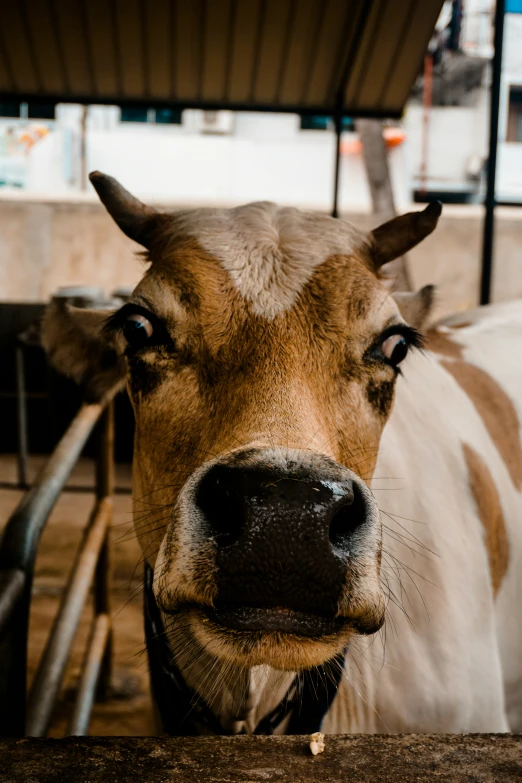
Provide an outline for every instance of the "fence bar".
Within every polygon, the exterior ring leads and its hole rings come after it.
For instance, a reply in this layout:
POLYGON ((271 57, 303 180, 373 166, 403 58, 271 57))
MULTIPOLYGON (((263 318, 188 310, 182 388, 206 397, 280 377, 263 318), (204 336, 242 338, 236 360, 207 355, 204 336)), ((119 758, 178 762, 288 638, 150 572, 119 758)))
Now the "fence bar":
POLYGON ((339 214, 339 198, 340 176, 341 139, 342 129, 342 113, 338 112, 334 117, 335 129, 335 159, 334 182, 334 186, 332 212, 332 217, 338 218, 339 214))
POLYGON ((0 569, 15 568, 27 569, 31 567, 40 535, 51 512, 91 432, 103 409, 99 403, 82 407, 41 472, 34 485, 24 496, 6 526, 0 549, 0 569))
MULTIPOLYGON (((114 406, 112 402, 105 411, 102 420, 98 458, 96 466, 96 492, 98 499, 114 494, 114 406)), ((107 529, 96 568, 94 583, 94 610, 96 614, 104 614, 110 617, 110 582, 111 570, 110 543, 109 539, 111 518, 108 523, 107 529)), ((112 628, 109 626, 107 642, 104 649, 104 653, 99 680, 97 696, 102 700, 108 697, 112 673, 112 628)))
POLYGON ((28 445, 27 422, 27 406, 25 384, 25 372, 23 346, 19 341, 16 346, 15 356, 16 362, 17 413, 18 445, 17 463, 18 471, 18 487, 25 489, 28 487, 28 445))
POLYGON ((500 102, 502 59, 505 7, 505 0, 496 0, 494 36, 494 53, 492 65, 492 77, 490 101, 489 149, 487 167, 487 178, 483 239, 482 265, 480 287, 480 305, 489 304, 491 297, 492 267, 493 261, 496 195, 495 191, 498 144, 499 110, 500 102))
POLYGON ((8 569, 0 573, 0 736, 22 736, 25 728, 25 706, 27 667, 27 626, 29 614, 30 581, 22 569, 8 569))
POLYGON ((72 645, 93 577, 101 548, 105 539, 108 524, 111 518, 112 502, 110 498, 103 498, 96 507, 87 528, 73 568, 65 594, 43 654, 34 680, 29 699, 26 733, 30 736, 44 736, 47 730, 56 698, 61 685, 72 645))
MULTIPOLYGON (((83 448, 103 410, 102 405, 88 405, 82 407, 64 435, 30 490, 24 496, 7 523, 0 544, 0 575, 15 570, 24 572, 24 586, 0 637, 0 736, 23 736, 26 728, 27 641, 34 561, 40 537, 49 516, 83 448)), ((18 591, 13 585, 11 590, 18 591)))
POLYGON ((90 639, 87 648, 84 665, 78 688, 77 698, 69 729, 69 735, 85 736, 87 735, 96 689, 102 670, 104 658, 110 638, 111 626, 109 615, 105 614, 99 614, 95 618, 90 639))
POLYGON ((4 627, 12 612, 15 605, 23 593, 25 582, 25 573, 20 569, 9 569, 0 573, 0 635, 4 627))
POLYGON ((112 401, 104 411, 100 424, 101 424, 100 439, 98 451, 98 458, 96 464, 96 496, 100 499, 114 494, 114 461, 113 457, 114 449, 114 404, 112 401))

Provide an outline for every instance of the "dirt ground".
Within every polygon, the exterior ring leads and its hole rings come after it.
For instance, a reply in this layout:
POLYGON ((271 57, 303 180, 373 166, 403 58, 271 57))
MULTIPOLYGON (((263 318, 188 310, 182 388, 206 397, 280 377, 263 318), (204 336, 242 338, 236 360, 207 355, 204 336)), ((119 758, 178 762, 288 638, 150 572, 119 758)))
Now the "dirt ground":
MULTIPOLYGON (((130 495, 116 494, 115 511, 111 535, 112 575, 111 608, 114 631, 113 687, 109 700, 94 705, 89 734, 94 735, 145 736, 155 733, 151 701, 149 695, 148 672, 143 632, 141 579, 142 575, 141 553, 132 529, 130 495)), ((31 613, 29 645, 29 680, 33 677, 61 598, 81 535, 95 498, 90 492, 64 491, 51 516, 41 540, 37 559, 31 613)), ((58 703, 54 712, 50 736, 64 736, 72 710, 77 683, 92 616, 89 600, 83 614, 58 703)), ((15 489, 0 489, 0 530, 21 498, 22 492, 15 489)), ((70 481, 73 485, 92 486, 93 464, 83 459, 75 469, 70 481)), ((0 482, 15 482, 15 457, 0 455, 0 482)), ((130 466, 117 466, 117 486, 130 487, 130 466)), ((35 475, 44 460, 40 458, 31 458, 30 479, 35 475)))

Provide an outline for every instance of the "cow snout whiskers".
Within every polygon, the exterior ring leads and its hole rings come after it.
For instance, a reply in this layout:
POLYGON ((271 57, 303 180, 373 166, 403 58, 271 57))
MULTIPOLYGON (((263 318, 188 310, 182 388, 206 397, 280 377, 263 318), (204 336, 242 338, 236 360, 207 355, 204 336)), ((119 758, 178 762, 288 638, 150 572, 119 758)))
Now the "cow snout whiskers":
POLYGON ((384 619, 384 602, 380 579, 381 523, 374 496, 356 473, 317 451, 253 445, 225 453, 211 462, 201 465, 188 479, 180 493, 171 525, 162 545, 155 568, 154 587, 159 606, 179 625, 185 624, 191 635, 209 654, 247 666, 268 665, 284 670, 299 670, 324 663, 344 649, 354 633, 375 633, 384 619))
MULTIPOLYGON (((367 490, 358 477, 346 469, 334 476, 318 469, 268 467, 261 454, 257 464, 238 465, 216 464, 203 476, 197 489, 195 501, 205 520, 207 535, 215 542, 217 574, 217 605, 235 605, 292 610, 281 614, 282 620, 268 625, 282 629, 285 624, 300 626, 303 611, 332 619, 338 612, 345 585, 350 558, 360 550, 364 527, 372 524, 373 519, 367 490)), ((262 628, 263 614, 257 613, 255 622, 251 617, 242 624, 246 627, 262 628)), ((327 627, 318 622, 317 628, 327 627)))

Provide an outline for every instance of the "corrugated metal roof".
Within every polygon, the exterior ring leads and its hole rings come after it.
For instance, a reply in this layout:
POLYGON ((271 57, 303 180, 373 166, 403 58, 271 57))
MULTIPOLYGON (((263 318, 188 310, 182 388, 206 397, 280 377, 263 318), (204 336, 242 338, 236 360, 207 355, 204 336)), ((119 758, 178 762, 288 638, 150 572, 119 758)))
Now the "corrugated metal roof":
POLYGON ((341 103, 345 115, 394 116, 402 111, 444 0, 13 0, 0 3, 0 97, 92 103, 133 103, 193 107, 334 113, 341 103))

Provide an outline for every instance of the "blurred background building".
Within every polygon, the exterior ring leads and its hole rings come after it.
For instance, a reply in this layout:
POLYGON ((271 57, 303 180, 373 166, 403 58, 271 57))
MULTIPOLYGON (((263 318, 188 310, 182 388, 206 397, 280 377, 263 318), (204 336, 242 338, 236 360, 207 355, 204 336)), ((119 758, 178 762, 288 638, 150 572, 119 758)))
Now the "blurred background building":
MULTIPOLYGON (((149 107, 136 103, 119 106, 46 103, 42 93, 33 104, 4 97, 0 109, 0 335, 17 335, 41 315, 46 302, 62 286, 89 286, 103 298, 133 287, 144 273, 138 247, 122 235, 101 206, 89 182, 88 172, 97 168, 116 177, 138 197, 164 208, 207 205, 226 206, 260 199, 331 212, 337 142, 332 116, 149 107)), ((412 287, 437 284, 439 316, 477 305, 480 279, 493 33, 495 0, 447 0, 444 4, 401 120, 384 121, 384 134, 395 210, 407 211, 413 202, 440 198, 446 205, 436 233, 408 255, 407 266, 412 287)), ((522 245, 522 210, 508 205, 522 202, 522 0, 506 0, 496 195, 498 201, 492 300, 501 301, 522 295, 520 252, 522 245)), ((360 119, 342 118, 339 201, 340 215, 366 229, 387 218, 376 214, 363 154, 360 119)), ((11 363, 9 386, 0 390, 14 415, 14 367, 9 338, 3 342, 11 363)), ((6 416, 9 425, 6 450, 13 449, 16 439, 13 415, 6 416)), ((27 73, 46 63, 27 61, 27 73)), ((18 52, 19 79, 27 78, 18 52)), ((0 57, 7 43, 0 28, 0 57)), ((33 408, 45 405, 35 396, 33 408)))
MULTIPOLYGON (((86 176, 90 170, 99 169, 115 176, 138 197, 169 208, 202 205, 232 205, 251 200, 267 199, 299 207, 331 211, 336 138, 332 117, 323 116, 128 106, 23 103, 5 100, 0 105, 0 284, 4 301, 44 302, 61 285, 99 285, 109 294, 120 285, 133 286, 142 275, 142 267, 129 251, 130 244, 107 219, 86 176)), ((401 120, 386 121, 384 132, 396 211, 405 211, 412 202, 438 198, 448 204, 436 236, 411 254, 410 267, 413 284, 437 283, 441 291, 441 314, 471 306, 477 302, 482 214, 485 185, 494 7, 494 0, 446 0, 401 120)), ((496 196, 501 205, 522 200, 522 0, 506 0, 496 196)), ((339 201, 340 213, 363 227, 372 225, 372 201, 356 120, 344 117, 341 143, 339 201)), ((522 209, 497 210, 496 264, 492 298, 499 300, 522 294, 519 253, 522 237, 522 209)))
MULTIPOLYGON (((330 209, 335 136, 331 117, 213 111, 68 105, 13 103, 0 103, 0 187, 3 192, 19 191, 54 198, 92 192, 84 174, 95 168, 115 175, 140 196, 164 202, 228 205, 261 198, 313 209, 330 209)), ((397 206, 402 208, 427 193, 448 202, 471 203, 481 200, 487 150, 487 121, 494 0, 448 0, 444 5, 424 67, 416 83, 402 121, 387 128, 390 167, 397 206)), ((499 201, 522 200, 522 5, 520 0, 507 0, 497 190, 499 201)), ((367 211, 372 207, 355 123, 345 118, 342 150, 340 204, 344 211, 367 211)))

